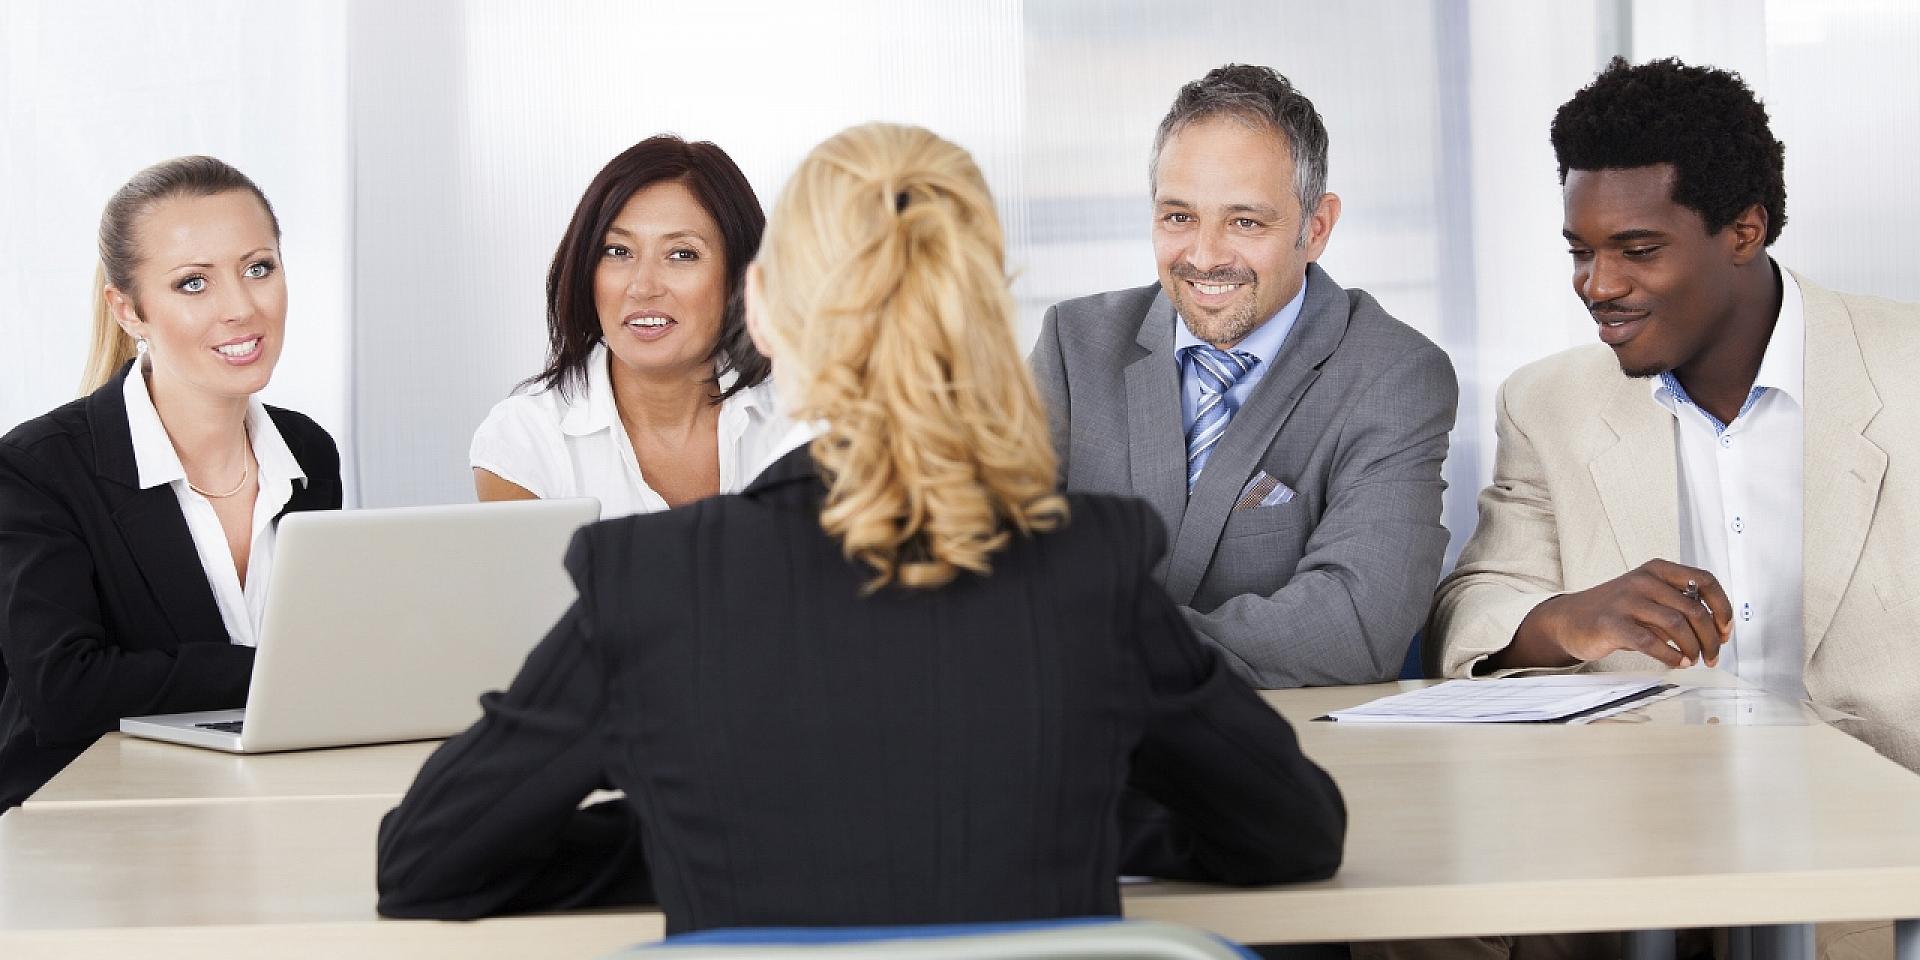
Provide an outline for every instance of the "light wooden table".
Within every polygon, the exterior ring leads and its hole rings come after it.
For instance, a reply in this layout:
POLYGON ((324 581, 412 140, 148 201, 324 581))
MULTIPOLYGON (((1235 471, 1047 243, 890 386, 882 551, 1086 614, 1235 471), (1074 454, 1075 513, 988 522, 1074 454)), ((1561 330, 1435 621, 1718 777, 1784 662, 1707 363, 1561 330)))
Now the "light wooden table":
POLYGON ((224 803, 131 803, 24 807, 0 817, 0 954, 12 960, 44 950, 47 956, 103 955, 198 956, 238 947, 263 955, 340 955, 351 952, 358 960, 440 954, 467 956, 596 956, 632 943, 658 939, 665 929, 659 911, 603 912, 456 923, 383 921, 375 915, 375 834, 379 820, 394 803, 393 798, 322 798, 224 803))
MULTIPOLYGON (((1920 779, 1825 725, 1747 725, 1702 722, 1733 709, 1726 700, 1662 703, 1618 721, 1584 726, 1359 727, 1309 721, 1311 717, 1393 691, 1385 686, 1277 692, 1268 698, 1295 722, 1307 751, 1334 772, 1350 808, 1346 863, 1333 881, 1243 891, 1177 883, 1127 887, 1128 915, 1190 923, 1245 942, 1306 941, 1763 924, 1920 917, 1920 779)), ((227 783, 257 785, 266 799, 241 802, 182 801, 156 761, 125 741, 106 746, 61 787, 68 800, 34 804, 0 817, 0 944, 9 959, 35 947, 123 946, 129 938, 182 954, 274 938, 376 956, 419 952, 445 933, 447 949, 485 942, 474 925, 379 922, 372 916, 374 827, 413 772, 393 748, 358 766, 349 750, 224 760, 241 765, 227 783), (154 768, 152 788, 124 784, 107 800, 76 775, 112 770, 115 762, 128 772, 154 768), (334 770, 326 775, 292 771, 300 757, 334 770), (244 772, 259 761, 273 761, 273 777, 244 772)), ((538 943, 542 956, 589 956, 660 933, 657 912, 502 919, 502 942, 538 943)))
POLYGON ((442 740, 243 756, 112 733, 99 740, 24 803, 23 809, 98 804, 322 798, 389 798, 389 805, 403 794, 421 765, 442 740))

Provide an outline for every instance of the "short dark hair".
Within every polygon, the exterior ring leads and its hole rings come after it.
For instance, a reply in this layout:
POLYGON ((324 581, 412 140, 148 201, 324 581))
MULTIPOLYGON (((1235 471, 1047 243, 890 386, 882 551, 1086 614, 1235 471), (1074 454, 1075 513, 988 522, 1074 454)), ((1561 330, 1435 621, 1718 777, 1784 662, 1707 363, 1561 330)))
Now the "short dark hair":
POLYGON ((1783 144, 1772 136, 1766 109, 1737 73, 1706 67, 1691 67, 1672 57, 1635 66, 1616 56, 1605 70, 1557 111, 1550 131, 1563 185, 1569 170, 1628 169, 1669 163, 1676 169, 1672 200, 1701 214, 1709 233, 1717 233, 1750 207, 1759 204, 1768 216, 1766 244, 1772 245, 1786 224, 1783 144))
POLYGON ((1262 126, 1281 136, 1287 142, 1295 172, 1294 188, 1302 209, 1300 244, 1305 244, 1311 217, 1326 189, 1329 137, 1314 104, 1283 75, 1264 65, 1227 64, 1209 71, 1203 78, 1184 84, 1157 129, 1150 158, 1150 182, 1157 182, 1158 162, 1167 141, 1186 127, 1202 120, 1224 115, 1262 126))
POLYGON ((744 319, 743 287, 746 269, 757 253, 767 220, 751 184, 729 155, 709 141, 690 142, 669 133, 646 138, 615 157, 597 174, 580 199, 552 261, 547 280, 548 363, 544 370, 525 382, 559 390, 564 397, 585 383, 587 359, 603 336, 594 298, 594 279, 604 238, 615 217, 635 193, 658 182, 683 182, 721 230, 727 295, 720 331, 711 359, 716 362, 715 378, 731 369, 739 375, 732 386, 716 398, 717 402, 766 380, 771 363, 753 347, 744 319))

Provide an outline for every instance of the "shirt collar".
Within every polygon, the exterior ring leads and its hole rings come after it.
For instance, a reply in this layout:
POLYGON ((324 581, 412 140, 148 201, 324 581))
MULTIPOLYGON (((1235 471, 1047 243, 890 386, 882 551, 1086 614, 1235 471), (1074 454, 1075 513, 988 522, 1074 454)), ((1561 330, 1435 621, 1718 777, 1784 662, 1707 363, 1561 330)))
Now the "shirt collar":
MULTIPOLYGON (((1774 269, 1782 284, 1781 305, 1749 397, 1767 389, 1776 390, 1803 403, 1805 355, 1805 323, 1803 294, 1793 274, 1775 263, 1774 269)), ((1655 400, 1672 411, 1677 401, 1690 402, 1671 372, 1650 379, 1650 390, 1655 400)))
MULTIPOLYGON (((777 408, 777 401, 773 393, 772 382, 770 376, 758 384, 741 390, 728 399, 723 406, 723 417, 733 410, 739 410, 743 415, 750 414, 758 419, 764 419, 773 415, 777 408)), ((723 392, 732 388, 739 378, 738 371, 730 369, 719 376, 718 385, 723 392)))
POLYGON ((1802 291, 1790 271, 1775 266, 1782 283, 1781 308, 1755 380, 1755 386, 1778 390, 1799 401, 1803 401, 1805 356, 1805 323, 1802 291))
MULTIPOLYGON (((1236 352, 1249 353, 1260 361, 1253 370, 1263 373, 1271 368, 1302 311, 1308 283, 1303 279, 1301 287, 1294 297, 1269 319, 1257 327, 1232 349, 1236 352)), ((1194 335, 1183 318, 1175 312, 1175 358, 1185 357, 1185 348, 1205 343, 1194 335)))
MULTIPOLYGON (((587 383, 583 402, 571 405, 562 419, 561 428, 568 435, 583 436, 613 427, 618 421, 618 411, 611 382, 610 366, 612 359, 609 349, 601 341, 590 353, 585 365, 587 383)), ((770 381, 763 381, 730 397, 723 405, 722 418, 750 413, 763 419, 773 411, 770 381)), ((723 392, 738 382, 739 372, 730 369, 719 376, 718 387, 723 392)))
POLYGON ((248 412, 248 431, 254 457, 263 483, 275 480, 299 481, 304 487, 307 478, 302 467, 287 445, 264 404, 256 398, 250 398, 248 412))
POLYGON ((141 360, 134 363, 123 382, 123 391, 138 474, 138 485, 142 490, 162 486, 185 478, 184 470, 153 404, 144 376, 145 362, 141 360))
MULTIPOLYGON (((138 474, 138 487, 148 489, 186 480, 184 468, 152 401, 145 377, 146 362, 142 360, 134 363, 123 381, 123 391, 138 474)), ((305 481, 304 471, 286 444, 262 402, 255 396, 248 401, 247 429, 262 481, 281 479, 305 481)))
POLYGON ((575 436, 587 435, 612 426, 617 416, 609 369, 610 353, 603 342, 594 346, 585 363, 586 389, 582 402, 569 405, 561 424, 563 432, 575 436))

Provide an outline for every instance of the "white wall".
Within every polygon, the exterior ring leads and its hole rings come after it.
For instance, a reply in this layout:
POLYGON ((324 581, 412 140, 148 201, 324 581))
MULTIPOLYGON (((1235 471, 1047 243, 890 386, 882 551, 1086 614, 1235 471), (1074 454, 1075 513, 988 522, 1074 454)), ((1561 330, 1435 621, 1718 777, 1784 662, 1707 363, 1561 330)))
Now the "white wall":
POLYGON ((0 4, 0 290, 0 431, 75 397, 87 350, 98 218, 106 200, 132 173, 156 161, 192 152, 219 156, 253 177, 275 206, 284 230, 283 251, 290 302, 287 349, 265 399, 308 413, 334 434, 351 459, 347 380, 350 273, 348 259, 349 185, 344 7, 327 3, 256 4, 221 0, 188 6, 65 0, 0 4))
POLYGON ((1920 209, 1920 183, 1911 173, 1914 155, 1920 154, 1920 118, 1911 107, 1920 100, 1920 6, 1888 0, 1636 0, 1633 50, 1637 59, 1665 56, 1737 70, 1766 103, 1775 136, 1786 145, 1787 224, 1772 253, 1779 261, 1832 288, 1920 301, 1920 240, 1908 226, 1920 209))

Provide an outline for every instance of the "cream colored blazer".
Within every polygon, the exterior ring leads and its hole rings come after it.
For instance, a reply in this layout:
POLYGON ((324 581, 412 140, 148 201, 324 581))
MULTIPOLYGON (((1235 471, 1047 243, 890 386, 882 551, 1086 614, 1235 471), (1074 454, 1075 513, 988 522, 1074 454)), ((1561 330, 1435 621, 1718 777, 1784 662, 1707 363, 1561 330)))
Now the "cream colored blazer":
MULTIPOLYGON (((1796 275, 1804 296, 1806 326, 1804 566, 1804 683, 1815 702, 1861 718, 1840 725, 1910 769, 1920 770, 1920 306, 1828 291, 1796 275)), ((1623 376, 1609 347, 1597 343, 1558 354, 1520 369, 1502 385, 1496 403, 1498 445, 1493 482, 1479 497, 1479 522, 1454 571, 1440 583, 1428 628, 1428 650, 1445 676, 1467 676, 1482 659, 1506 646, 1531 608, 1556 594, 1594 587, 1654 558, 1679 559, 1678 488, 1673 420, 1643 382, 1623 376)), ((1619 652, 1588 665, 1598 670, 1651 669, 1658 663, 1639 653, 1619 652)))

